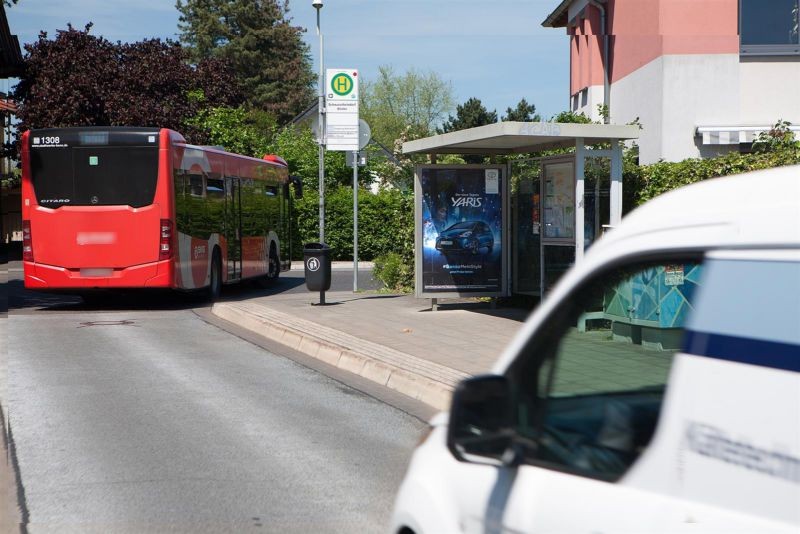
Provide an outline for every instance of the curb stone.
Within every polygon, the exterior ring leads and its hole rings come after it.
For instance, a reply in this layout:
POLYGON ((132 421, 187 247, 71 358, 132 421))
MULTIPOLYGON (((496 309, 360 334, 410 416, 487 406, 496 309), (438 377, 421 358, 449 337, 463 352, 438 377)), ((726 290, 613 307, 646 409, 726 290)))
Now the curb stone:
POLYGON ((353 373, 427 404, 439 410, 449 409, 453 389, 462 380, 470 375, 345 333, 256 304, 248 303, 216 303, 211 310, 214 315, 336 367, 353 373))

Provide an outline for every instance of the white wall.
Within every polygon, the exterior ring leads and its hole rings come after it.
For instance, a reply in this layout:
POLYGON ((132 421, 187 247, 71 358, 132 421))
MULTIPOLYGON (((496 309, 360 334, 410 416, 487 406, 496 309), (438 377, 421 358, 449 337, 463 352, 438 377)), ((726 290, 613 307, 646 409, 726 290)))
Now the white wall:
POLYGON ((642 128, 638 142, 640 149, 640 163, 644 164, 656 161, 661 157, 661 152, 663 121, 663 58, 658 58, 611 85, 611 122, 615 124, 626 124, 632 122, 638 117, 642 128))
POLYGON ((604 104, 604 89, 602 85, 597 85, 586 88, 577 94, 577 104, 575 94, 570 101, 570 109, 577 113, 582 113, 588 117, 593 121, 597 121, 602 122, 603 120, 598 110, 598 105, 604 104))
POLYGON ((662 155, 665 160, 678 161, 687 157, 699 157, 698 141, 695 137, 696 126, 705 125, 740 125, 739 111, 740 95, 739 83, 739 54, 664 55, 664 124, 662 146, 662 155))
POLYGON ((740 119, 743 125, 772 125, 780 119, 786 120, 794 124, 800 124, 800 57, 749 58, 745 57, 740 62, 740 119))
MULTIPOLYGON (((710 157, 738 149, 738 145, 703 145, 695 133, 697 126, 747 126, 770 125, 781 119, 800 125, 800 58, 790 57, 764 58, 740 58, 738 54, 692 54, 661 56, 611 85, 611 123, 626 124, 638 118, 643 127, 639 141, 641 164, 648 164, 659 160, 676 161, 692 157, 710 157)), ((570 101, 571 109, 584 113, 593 120, 602 121, 596 106, 603 103, 603 86, 590 86, 585 95, 580 93, 579 102, 570 101)))
MULTIPOLYGON (((695 134, 696 127, 702 125, 739 125, 739 54, 699 54, 694 55, 671 55, 659 57, 620 80, 612 84, 611 95, 612 123, 624 124, 632 121, 638 116, 643 128, 639 141, 640 151, 640 163, 647 164, 663 159, 676 162, 689 157, 700 157, 701 153, 695 134)), ((729 147, 713 147, 712 152, 729 150, 729 147)), ((704 150, 703 156, 713 155, 704 150)))

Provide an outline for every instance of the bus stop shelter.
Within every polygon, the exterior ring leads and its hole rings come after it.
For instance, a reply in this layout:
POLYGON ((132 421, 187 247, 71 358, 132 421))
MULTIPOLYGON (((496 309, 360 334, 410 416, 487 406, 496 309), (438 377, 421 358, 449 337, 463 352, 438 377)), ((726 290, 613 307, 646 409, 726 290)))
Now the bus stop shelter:
MULTIPOLYGON (((550 149, 574 147, 574 152, 536 158, 534 177, 514 183, 516 202, 512 202, 513 218, 507 218, 512 241, 506 266, 512 283, 510 292, 542 296, 569 265, 580 260, 593 239, 601 234, 603 228, 619 224, 622 216, 622 141, 639 138, 639 127, 635 125, 620 125, 532 122, 502 122, 406 142, 403 146, 403 154, 427 154, 435 166, 438 156, 448 154, 486 156, 525 154, 534 155, 550 149), (586 190, 586 163, 597 158, 609 160, 607 185, 600 194, 600 181, 595 179, 590 190, 586 190), (590 209, 587 220, 587 201, 590 209)), ((513 161, 508 164, 506 177, 512 177, 513 161)), ((507 195, 513 187, 507 187, 507 195)))

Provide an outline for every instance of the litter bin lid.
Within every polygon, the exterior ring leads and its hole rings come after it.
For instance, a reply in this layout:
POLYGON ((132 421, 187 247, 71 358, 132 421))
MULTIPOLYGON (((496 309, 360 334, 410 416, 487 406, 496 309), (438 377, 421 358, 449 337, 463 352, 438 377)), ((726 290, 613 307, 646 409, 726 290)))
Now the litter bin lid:
POLYGON ((323 243, 305 243, 304 246, 304 250, 326 250, 330 248, 327 244, 323 243))

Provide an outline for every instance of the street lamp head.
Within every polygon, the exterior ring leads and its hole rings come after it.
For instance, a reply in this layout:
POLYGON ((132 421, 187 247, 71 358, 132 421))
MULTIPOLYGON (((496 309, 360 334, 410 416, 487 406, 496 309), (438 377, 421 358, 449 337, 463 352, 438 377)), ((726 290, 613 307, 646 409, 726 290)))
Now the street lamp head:
POLYGON ((322 8, 323 6, 323 1, 321 0, 312 0, 312 6, 316 9, 318 10, 322 8))

